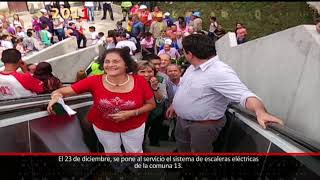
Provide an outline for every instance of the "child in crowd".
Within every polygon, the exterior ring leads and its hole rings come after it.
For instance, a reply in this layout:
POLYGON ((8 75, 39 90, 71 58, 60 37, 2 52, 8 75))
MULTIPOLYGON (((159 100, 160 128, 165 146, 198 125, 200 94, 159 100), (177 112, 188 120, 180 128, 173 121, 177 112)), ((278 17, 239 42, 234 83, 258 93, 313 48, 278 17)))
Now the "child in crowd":
POLYGON ((101 43, 105 46, 107 44, 106 37, 105 37, 103 32, 99 32, 98 35, 98 43, 101 43))
POLYGON ((84 30, 83 26, 84 27, 83 25, 84 21, 83 23, 82 18, 77 18, 75 23, 76 27, 76 28, 80 33, 84 35, 85 28, 84 30))
POLYGON ((132 30, 133 20, 132 19, 132 15, 129 15, 128 18, 127 28, 127 32, 129 32, 129 34, 132 30))
POLYGON ((26 36, 23 40, 23 44, 26 50, 27 49, 29 52, 30 53, 34 51, 38 51, 44 48, 44 46, 40 40, 34 37, 35 35, 35 31, 32 29, 28 29, 27 32, 27 38, 26 36))
POLYGON ((17 26, 16 29, 16 34, 17 38, 22 38, 22 39, 26 37, 26 36, 25 32, 22 31, 22 27, 21 26, 17 26))
POLYGON ((32 17, 32 27, 35 31, 36 35, 36 38, 40 39, 41 24, 41 23, 38 16, 34 15, 32 17))
POLYGON ((1 47, 2 45, 5 49, 9 49, 13 48, 12 37, 11 35, 5 34, 6 35, 2 35, 1 40, 1 47))
POLYGON ((52 36, 52 34, 47 30, 49 30, 49 26, 46 24, 42 24, 42 29, 40 33, 42 43, 47 47, 51 45, 51 40, 50 40, 52 36))
POLYGON ((20 52, 22 56, 24 56, 30 51, 26 49, 25 50, 23 43, 23 38, 18 38, 16 41, 15 48, 20 52))
POLYGON ((94 31, 97 29, 93 26, 90 26, 89 29, 90 34, 88 40, 92 42, 88 44, 91 45, 89 44, 94 45, 98 42, 99 37, 98 36, 98 32, 94 31))
POLYGON ((122 21, 118 21, 116 24, 116 28, 115 31, 119 34, 121 34, 126 33, 126 29, 122 27, 122 21))
POLYGON ((116 38, 117 34, 115 30, 109 30, 108 33, 107 40, 106 38, 107 44, 107 48, 105 49, 108 49, 115 48, 117 43, 117 42, 116 38))
POLYGON ((108 46, 107 39, 103 32, 99 32, 98 35, 98 43, 103 45, 103 47, 107 49, 108 46))
POLYGON ((145 55, 150 54, 154 54, 154 38, 152 37, 152 33, 148 32, 147 31, 144 35, 144 37, 141 42, 140 45, 141 43, 142 51, 142 56, 145 57, 145 55))

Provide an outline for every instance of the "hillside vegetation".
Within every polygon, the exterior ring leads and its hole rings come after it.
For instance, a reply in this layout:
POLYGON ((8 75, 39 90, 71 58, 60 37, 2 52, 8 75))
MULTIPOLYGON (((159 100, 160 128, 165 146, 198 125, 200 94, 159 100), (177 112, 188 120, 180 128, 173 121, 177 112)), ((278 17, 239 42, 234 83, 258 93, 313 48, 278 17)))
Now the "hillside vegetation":
POLYGON ((304 2, 174 2, 171 4, 162 2, 157 5, 165 11, 170 12, 175 19, 179 16, 185 16, 186 12, 193 10, 198 10, 201 12, 204 25, 204 30, 208 30, 210 16, 216 16, 226 31, 234 31, 236 22, 242 22, 247 28, 249 39, 254 39, 260 37, 292 27, 303 24, 313 24, 314 17, 315 15, 313 10, 304 2))

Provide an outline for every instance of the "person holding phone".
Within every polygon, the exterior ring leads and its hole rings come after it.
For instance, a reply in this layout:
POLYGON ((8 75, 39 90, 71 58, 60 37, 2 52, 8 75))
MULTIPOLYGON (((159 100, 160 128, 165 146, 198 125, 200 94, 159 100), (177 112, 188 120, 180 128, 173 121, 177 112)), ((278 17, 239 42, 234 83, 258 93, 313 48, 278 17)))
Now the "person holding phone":
POLYGON ((156 106, 152 89, 148 83, 142 76, 132 74, 136 72, 136 65, 134 61, 130 56, 128 48, 114 48, 107 50, 100 60, 100 64, 103 64, 103 68, 106 73, 101 75, 95 75, 79 81, 68 87, 61 88, 53 92, 47 109, 49 113, 54 113, 53 109, 53 105, 61 98, 83 93, 88 92, 92 94, 94 103, 88 115, 88 120, 93 124, 93 128, 99 140, 103 146, 105 152, 121 152, 121 143, 124 146, 125 152, 136 153, 142 153, 143 151, 142 146, 145 128, 145 124, 149 112, 153 110, 156 106))
POLYGON ((146 126, 146 135, 149 137, 151 146, 160 146, 160 137, 162 124, 164 117, 164 103, 167 98, 167 93, 165 84, 160 83, 160 78, 155 75, 157 74, 155 66, 150 62, 146 61, 139 61, 138 64, 138 75, 141 75, 149 82, 150 86, 154 92, 154 97, 156 101, 156 109, 155 109, 150 113, 146 126))

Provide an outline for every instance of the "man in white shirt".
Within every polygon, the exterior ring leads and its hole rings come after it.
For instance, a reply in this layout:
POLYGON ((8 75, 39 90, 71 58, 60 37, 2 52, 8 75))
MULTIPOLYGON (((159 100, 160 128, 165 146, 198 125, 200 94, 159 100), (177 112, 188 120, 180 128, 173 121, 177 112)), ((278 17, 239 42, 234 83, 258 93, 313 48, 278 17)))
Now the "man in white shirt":
POLYGON ((173 101, 167 112, 167 117, 171 118, 177 115, 177 123, 175 131, 175 136, 177 144, 177 148, 179 152, 212 152, 213 148, 212 144, 217 138, 226 121, 224 114, 230 102, 240 103, 242 107, 248 109, 256 114, 258 123, 264 128, 266 128, 266 123, 271 122, 283 124, 283 121, 268 113, 262 101, 243 84, 231 67, 219 60, 219 58, 216 54, 214 43, 212 39, 205 35, 199 34, 192 34, 183 39, 183 50, 186 58, 191 64, 179 82, 179 86, 174 96, 173 101))
POLYGON ((125 33, 119 35, 120 37, 120 41, 116 44, 116 48, 121 48, 126 47, 126 46, 130 48, 130 54, 131 56, 135 55, 135 51, 137 50, 136 46, 133 42, 128 40, 126 37, 127 37, 125 33))

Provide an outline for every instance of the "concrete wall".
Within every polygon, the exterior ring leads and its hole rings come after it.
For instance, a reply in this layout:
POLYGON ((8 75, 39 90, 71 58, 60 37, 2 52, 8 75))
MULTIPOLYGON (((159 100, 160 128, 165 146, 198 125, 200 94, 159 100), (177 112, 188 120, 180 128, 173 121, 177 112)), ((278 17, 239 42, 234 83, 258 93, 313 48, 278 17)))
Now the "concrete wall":
POLYGON ((75 82, 77 72, 82 69, 85 70, 90 64, 93 60, 93 59, 99 55, 99 48, 101 48, 101 45, 95 45, 83 49, 60 56, 47 60, 52 66, 54 74, 63 82, 75 82))
POLYGON ((71 37, 73 38, 68 38, 55 44, 40 51, 25 57, 22 59, 28 63, 38 63, 52 58, 66 54, 72 52, 76 51, 78 49, 77 42, 75 37, 71 37))
POLYGON ((44 8, 44 2, 42 1, 34 1, 32 2, 27 2, 27 3, 29 10, 30 11, 33 7, 34 10, 38 10, 44 8))
POLYGON ((320 87, 320 36, 316 31, 314 25, 302 25, 279 32, 239 45, 235 45, 234 33, 228 33, 216 43, 217 52, 221 60, 232 66, 244 83, 263 100, 269 112, 279 117, 284 120, 287 126, 320 143, 320 133, 318 133, 320 129, 320 113, 318 104, 320 97, 318 94, 320 87))
POLYGON ((7 2, 0 2, 0 10, 4 10, 8 9, 8 5, 7 2))

